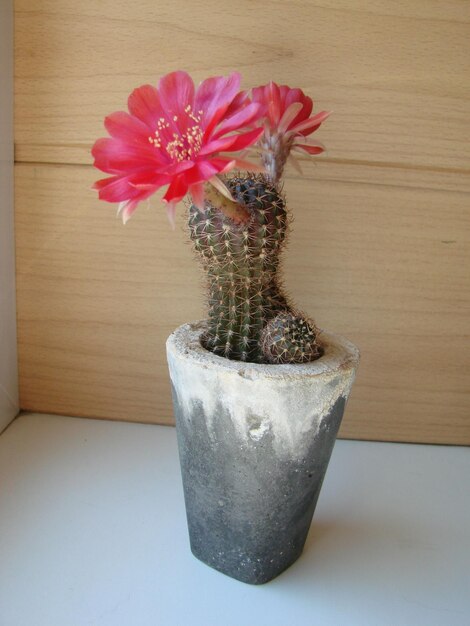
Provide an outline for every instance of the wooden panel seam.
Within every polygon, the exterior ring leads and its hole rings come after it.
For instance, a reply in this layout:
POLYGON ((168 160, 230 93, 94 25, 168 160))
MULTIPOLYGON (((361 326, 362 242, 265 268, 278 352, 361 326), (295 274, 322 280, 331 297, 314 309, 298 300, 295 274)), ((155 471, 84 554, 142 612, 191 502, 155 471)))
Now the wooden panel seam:
MULTIPOLYGON (((350 438, 462 444, 470 442, 469 401, 465 373, 470 367, 465 346, 468 299, 468 210, 465 196, 459 192, 401 187, 390 193, 386 188, 366 182, 333 184, 327 179, 286 180, 286 192, 296 218, 285 262, 285 277, 295 302, 321 325, 346 335, 363 349, 363 358, 341 435, 350 438), (439 349, 445 339, 445 352, 439 349), (434 360, 438 349, 440 362, 434 360)), ((22 408, 149 422, 170 421, 169 384, 164 358, 164 339, 178 323, 202 317, 202 276, 196 268, 183 228, 183 211, 178 211, 178 228, 171 238, 164 211, 156 197, 149 210, 143 205, 126 227, 114 218, 114 206, 100 202, 89 188, 97 173, 89 166, 16 164, 16 210, 19 359, 22 408)), ((413 173, 422 182, 423 172, 413 173)))

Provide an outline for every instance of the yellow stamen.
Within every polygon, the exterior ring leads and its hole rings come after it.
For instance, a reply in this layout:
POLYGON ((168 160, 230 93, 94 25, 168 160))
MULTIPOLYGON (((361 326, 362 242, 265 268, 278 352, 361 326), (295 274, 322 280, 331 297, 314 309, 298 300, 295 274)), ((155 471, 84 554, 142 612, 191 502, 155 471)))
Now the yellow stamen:
MULTIPOLYGON (((195 124, 188 126, 186 132, 179 134, 176 132, 172 133, 173 140, 166 143, 165 149, 171 158, 178 162, 194 158, 199 152, 202 146, 202 142, 204 133, 200 125, 202 119, 203 111, 198 111, 198 115, 195 115, 190 104, 185 107, 184 111, 195 124)), ((149 142, 157 148, 161 147, 162 138, 159 132, 171 126, 165 118, 159 117, 154 135, 149 137, 149 142)), ((173 114, 173 121, 178 121, 178 116, 173 114)))

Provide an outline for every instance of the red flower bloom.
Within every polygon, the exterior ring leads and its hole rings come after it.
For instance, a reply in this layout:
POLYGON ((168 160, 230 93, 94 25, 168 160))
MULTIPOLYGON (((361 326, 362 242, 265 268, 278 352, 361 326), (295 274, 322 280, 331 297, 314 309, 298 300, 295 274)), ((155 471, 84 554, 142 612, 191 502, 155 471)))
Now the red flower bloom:
POLYGON ((263 159, 267 172, 274 181, 278 181, 291 150, 308 152, 310 154, 320 154, 325 148, 321 143, 310 140, 306 137, 316 131, 331 112, 322 111, 310 117, 313 107, 313 101, 298 88, 292 89, 285 85, 280 86, 273 82, 269 84, 252 89, 252 100, 262 105, 262 112, 265 117, 265 131, 260 143, 264 151, 263 159))
POLYGON ((144 85, 134 90, 128 100, 129 113, 120 111, 106 117, 105 126, 111 137, 98 139, 93 147, 94 166, 112 176, 95 182, 94 188, 98 190, 100 199, 120 203, 120 211, 125 223, 141 201, 149 197, 162 186, 169 185, 164 197, 170 220, 174 220, 175 205, 189 192, 197 206, 202 206, 204 201, 204 182, 213 180, 217 184, 216 176, 237 167, 250 167, 247 163, 237 158, 219 154, 225 152, 237 152, 254 144, 263 132, 261 128, 236 133, 259 118, 261 105, 250 101, 246 92, 239 92, 240 74, 234 73, 227 77, 212 77, 202 82, 196 90, 190 76, 186 72, 178 71, 166 75, 159 80, 158 87, 144 85))

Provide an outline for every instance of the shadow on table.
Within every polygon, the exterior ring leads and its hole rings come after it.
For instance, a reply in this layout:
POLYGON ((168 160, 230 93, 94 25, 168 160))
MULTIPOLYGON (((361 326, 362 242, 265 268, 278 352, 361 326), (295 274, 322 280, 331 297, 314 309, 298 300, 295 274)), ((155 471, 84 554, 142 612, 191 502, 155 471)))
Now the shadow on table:
POLYGON ((434 550, 432 540, 426 538, 426 528, 400 517, 383 519, 379 517, 365 521, 349 519, 345 517, 337 517, 329 519, 321 518, 313 521, 303 553, 298 561, 272 583, 290 586, 310 586, 319 584, 334 588, 334 584, 355 586, 359 580, 362 589, 380 584, 382 587, 386 578, 392 584, 398 579, 417 580, 424 565, 422 557, 423 552, 431 556, 434 550))

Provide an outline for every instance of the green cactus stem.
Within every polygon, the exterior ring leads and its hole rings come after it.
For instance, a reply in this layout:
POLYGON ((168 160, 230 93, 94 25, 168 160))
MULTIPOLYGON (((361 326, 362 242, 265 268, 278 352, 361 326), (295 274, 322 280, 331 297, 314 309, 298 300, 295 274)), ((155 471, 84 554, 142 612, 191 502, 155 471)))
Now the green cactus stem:
MULTIPOLYGON (((189 231, 195 250, 199 255, 208 277, 208 330, 203 339, 204 346, 216 354, 230 359, 264 363, 271 362, 303 362, 306 354, 314 355, 312 350, 289 348, 287 352, 282 352, 284 360, 275 360, 276 347, 269 348, 269 337, 273 336, 273 341, 277 346, 282 316, 273 334, 264 332, 269 322, 281 314, 289 314, 291 310, 288 300, 282 290, 279 276, 280 254, 286 239, 289 220, 284 198, 276 186, 263 175, 249 175, 245 177, 233 176, 225 182, 235 202, 230 201, 217 191, 206 193, 205 205, 203 211, 192 204, 189 208, 189 231)), ((288 323, 286 331, 289 344, 298 341, 298 334, 293 334, 293 324, 287 317, 288 323)), ((302 325, 299 320, 297 333, 303 330, 307 333, 305 341, 311 341, 311 325, 302 325)))

